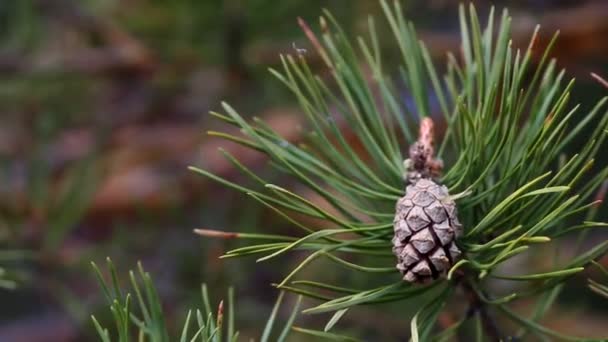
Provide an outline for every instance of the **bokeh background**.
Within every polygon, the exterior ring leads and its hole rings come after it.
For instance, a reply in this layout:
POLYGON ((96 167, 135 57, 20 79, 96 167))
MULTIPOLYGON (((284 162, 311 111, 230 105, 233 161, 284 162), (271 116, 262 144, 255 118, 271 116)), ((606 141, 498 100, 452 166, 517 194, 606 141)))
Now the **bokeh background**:
MULTIPOLYGON (((262 117, 293 142, 301 137, 301 117, 292 97, 267 71, 268 67, 280 67, 279 55, 310 48, 295 20, 301 16, 315 28, 322 7, 329 9, 354 36, 364 32, 369 14, 384 22, 376 0, 5 0, 0 1, 0 261, 18 288, 11 290, 0 289, 0 341, 90 341, 96 338, 89 316, 93 312, 109 325, 109 317, 88 262, 102 263, 110 255, 123 276, 140 259, 155 280, 166 307, 168 324, 177 330, 187 309, 200 305, 200 283, 207 283, 216 302, 225 297, 227 286, 236 287, 238 325, 244 340, 259 336, 277 292, 271 287, 301 256, 256 265, 254 258, 221 261, 218 256, 238 242, 202 239, 191 231, 200 227, 232 231, 287 232, 290 228, 282 220, 241 194, 230 191, 187 170, 188 165, 201 166, 225 177, 238 180, 237 172, 216 150, 221 146, 276 182, 287 181, 267 171, 266 159, 204 133, 209 130, 226 128, 208 116, 208 110, 219 109, 219 101, 228 101, 244 115, 262 117)), ((608 91, 588 75, 592 72, 608 76, 608 2, 601 0, 492 1, 499 11, 507 5, 514 17, 514 45, 525 46, 536 23, 541 23, 540 46, 559 28, 561 35, 553 54, 577 81, 574 100, 587 108, 608 91)), ((545 321, 550 326, 574 333, 608 336, 608 302, 585 288, 585 278, 596 275, 590 271, 575 279, 545 321)), ((446 50, 457 51, 459 45, 457 2, 449 0, 404 1, 405 14, 413 21, 438 63, 444 62, 446 50)), ((340 323, 346 331, 367 340, 406 340, 409 324, 396 303, 389 308, 383 306, 363 307, 350 313, 340 323)), ((358 278, 320 265, 307 268, 306 275, 331 272, 333 277, 350 277, 354 287, 369 283, 369 276, 358 278)), ((299 319, 299 325, 321 327, 327 317, 303 317, 299 319)), ((389 60, 395 49, 388 34, 380 34, 389 60)), ((483 18, 489 12, 490 1, 474 1, 483 18)), ((324 72, 315 55, 307 52, 309 60, 319 73, 324 72)))

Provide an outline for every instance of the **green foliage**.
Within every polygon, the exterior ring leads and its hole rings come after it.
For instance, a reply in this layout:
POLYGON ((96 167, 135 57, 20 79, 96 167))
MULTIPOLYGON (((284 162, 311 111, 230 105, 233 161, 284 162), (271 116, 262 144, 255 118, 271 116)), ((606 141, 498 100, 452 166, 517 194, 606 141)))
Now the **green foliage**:
POLYGON ((16 49, 25 49, 30 48, 31 43, 35 42, 36 36, 39 32, 39 26, 37 22, 38 17, 35 12, 35 5, 33 1, 29 0, 15 2, 3 2, 0 6, 0 44, 5 50, 16 49))
MULTIPOLYGON (((7 235, 9 239, 20 236, 23 227, 34 222, 39 225, 45 225, 44 234, 37 237, 43 249, 47 252, 54 253, 83 217, 97 190, 102 171, 96 159, 99 155, 97 150, 92 151, 78 160, 71 160, 58 167, 56 162, 49 157, 49 150, 54 140, 61 132, 61 126, 65 123, 51 115, 39 117, 36 122, 32 133, 35 138, 32 142, 32 150, 18 155, 25 160, 21 166, 26 170, 25 188, 21 189, 16 185, 7 189, 16 193, 25 191, 25 198, 21 199, 24 203, 17 201, 10 202, 4 207, 0 209, 0 227, 5 228, 9 231, 7 235)), ((9 180, 14 180, 10 175, 12 169, 19 165, 19 160, 15 158, 0 156, 0 176, 5 177, 9 180)))
MULTIPOLYGON (((46 271, 57 266, 54 262, 49 263, 48 258, 59 260, 56 256, 60 253, 61 247, 80 222, 93 199, 102 172, 97 161, 97 150, 78 160, 58 163, 49 156, 53 140, 59 133, 62 122, 51 116, 45 116, 36 121, 33 131, 34 138, 31 142, 31 150, 14 155, 0 155, 0 179, 5 186, 1 191, 6 197, 0 208, 0 246, 18 246, 6 250, 0 247, 0 287, 14 288, 20 281, 43 275, 60 274, 46 271), (15 175, 14 169, 23 168, 24 176, 23 183, 15 175), (23 267, 27 263, 35 263, 38 267, 29 268, 23 267), (31 237, 23 233, 27 231, 39 232, 31 237)), ((63 286, 63 281, 52 282, 57 288, 52 291, 65 306, 78 310, 76 305, 67 302, 74 297, 63 286)))
MULTIPOLYGON (((205 283, 201 286, 202 304, 202 309, 189 310, 178 336, 173 336, 167 326, 161 301, 149 273, 145 272, 140 262, 136 271, 129 271, 129 277, 133 295, 129 292, 125 292, 120 285, 119 276, 111 260, 107 258, 107 268, 109 272, 109 281, 105 280, 101 270, 94 262, 92 266, 102 291, 109 306, 114 320, 117 338, 113 339, 108 329, 103 327, 96 318, 92 316, 93 323, 102 341, 107 342, 115 340, 124 342, 134 340, 136 335, 138 340, 160 341, 176 341, 179 335, 179 341, 194 341, 209 342, 237 341, 240 333, 235 330, 235 316, 234 293, 232 288, 228 289, 228 302, 220 301, 217 311, 213 310, 205 283)), ((273 330, 276 326, 278 312, 285 294, 281 291, 265 327, 260 342, 270 341, 273 335, 272 341, 284 341, 290 333, 301 302, 300 295, 286 323, 280 331, 273 334, 273 330)))
MULTIPOLYGON (((327 324, 331 328, 345 311, 355 305, 408 300, 426 295, 429 299, 412 322, 414 336, 427 341, 437 317, 459 282, 451 278, 462 270, 476 294, 486 304, 523 327, 521 334, 530 331, 539 335, 567 338, 536 323, 550 307, 564 282, 607 251, 608 241, 568 260, 556 260, 552 268, 531 274, 501 274, 496 270, 509 259, 543 245, 551 246, 557 239, 606 225, 593 220, 599 203, 592 200, 598 186, 607 178, 608 168, 603 167, 594 176, 589 172, 607 134, 606 98, 602 99, 586 114, 568 102, 575 80, 565 80, 565 74, 548 55, 557 33, 544 52, 537 49, 538 26, 525 50, 515 49, 510 39, 511 19, 505 9, 497 22, 493 9, 483 30, 473 6, 461 8, 462 60, 449 53, 445 75, 440 77, 424 44, 418 40, 413 25, 403 18, 399 3, 381 3, 402 59, 397 69, 389 68, 383 61, 373 18, 369 20, 369 39, 358 38, 354 47, 329 12, 320 18, 321 33, 318 37, 302 22, 303 29, 331 75, 331 81, 313 73, 304 55, 282 55, 283 71, 270 70, 298 99, 309 129, 304 141, 297 144, 287 141, 259 118, 249 123, 228 104, 222 103, 226 114, 212 113, 216 118, 241 129, 242 137, 219 132, 211 133, 267 155, 273 167, 300 182, 296 191, 265 181, 227 152, 221 151, 255 186, 240 185, 193 166, 193 171, 252 197, 303 231, 301 237, 245 234, 233 236, 262 242, 231 250, 224 257, 257 255, 260 262, 300 249, 309 255, 276 286, 323 301, 305 313, 343 312, 327 324), (419 119, 433 114, 431 99, 435 99, 448 128, 440 139, 438 154, 447 163, 441 180, 455 196, 466 234, 457 242, 465 256, 451 269, 448 279, 424 286, 411 286, 401 281, 391 252, 392 223, 395 203, 404 193, 403 163, 405 147, 414 141, 419 119), (365 290, 295 278, 304 267, 324 257, 354 271, 385 281, 385 285, 365 290), (522 290, 497 299, 486 295, 488 277, 520 282, 522 290), (537 298, 534 314, 528 318, 516 314, 507 306, 518 299, 537 298), (581 150, 571 155, 565 148, 591 128, 581 150), (320 197, 325 204, 313 203, 301 192, 304 187, 320 197), (401 83, 412 104, 404 103, 401 83)), ((201 235, 219 235, 201 231, 201 235)))
POLYGON ((6 264, 10 264, 16 261, 22 260, 30 256, 27 252, 16 250, 2 250, 0 253, 0 289, 8 290, 12 290, 16 288, 18 284, 18 278, 15 273, 10 266, 6 266, 6 264))
MULTIPOLYGON (((588 279, 588 285, 591 290, 599 295, 608 299, 608 285, 602 283, 594 280, 592 279, 588 279)), ((594 263, 601 272, 603 277, 604 281, 608 283, 608 270, 605 268, 600 264, 596 262, 594 262, 594 263)))

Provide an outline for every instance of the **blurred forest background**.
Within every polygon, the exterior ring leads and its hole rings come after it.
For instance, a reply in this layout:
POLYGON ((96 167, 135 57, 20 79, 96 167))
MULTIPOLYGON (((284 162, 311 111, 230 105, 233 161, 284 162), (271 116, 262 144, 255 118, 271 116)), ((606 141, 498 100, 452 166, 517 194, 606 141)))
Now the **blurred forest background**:
MULTIPOLYGON (((123 275, 140 259, 156 281, 171 326, 178 330, 187 308, 200 305, 200 282, 206 282, 215 301, 225 297, 227 286, 235 285, 238 323, 243 341, 259 335, 277 293, 270 285, 293 266, 286 262, 255 263, 254 258, 233 260, 217 259, 234 242, 204 239, 191 232, 200 227, 233 231, 285 232, 285 222, 247 198, 187 171, 187 165, 199 165, 231 179, 239 177, 232 166, 216 150, 222 146, 263 174, 266 161, 256 154, 243 155, 243 149, 204 133, 219 126, 206 112, 218 108, 220 101, 227 100, 243 114, 262 118, 294 142, 301 136, 299 112, 292 97, 267 71, 267 67, 280 67, 279 54, 310 48, 295 19, 301 16, 316 29, 322 7, 331 10, 353 37, 364 30, 370 13, 382 24, 384 19, 376 0, 5 0, 0 2, 0 264, 7 270, 5 285, 16 289, 0 289, 0 341, 85 341, 97 339, 89 314, 109 322, 107 310, 89 266, 90 260, 101 264, 110 255, 123 275)), ((575 101, 587 108, 608 91, 588 74, 608 75, 608 3, 604 0, 515 0, 511 1, 474 1, 483 19, 492 2, 500 10, 507 5, 514 18, 514 45, 525 46, 536 23, 541 24, 541 46, 558 28, 562 32, 553 54, 577 81, 575 101)), ((575 334, 598 335, 607 333, 608 303, 584 287, 590 272, 579 275, 547 318, 547 324, 575 334)), ((457 0, 412 1, 404 2, 405 11, 439 63, 444 63, 446 50, 457 51, 459 42, 457 0)), ((384 311, 383 306, 363 307, 352 312, 339 323, 348 331, 367 340, 394 340, 408 336, 408 322, 398 315, 399 303, 384 311)), ((303 316, 297 324, 320 327, 328 317, 303 316)), ((324 71, 314 54, 308 56, 321 75, 324 71)), ((382 46, 389 59, 396 46, 382 46)), ((312 266, 305 272, 324 272, 323 266, 312 266)), ((352 277, 353 288, 368 280, 352 277)), ((339 268, 332 268, 333 277, 343 277, 339 268)))

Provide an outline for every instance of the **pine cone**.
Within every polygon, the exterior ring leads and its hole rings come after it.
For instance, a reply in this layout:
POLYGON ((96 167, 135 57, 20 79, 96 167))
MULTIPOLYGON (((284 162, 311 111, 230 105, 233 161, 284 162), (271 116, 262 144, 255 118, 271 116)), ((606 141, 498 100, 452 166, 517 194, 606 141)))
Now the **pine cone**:
POLYGON ((449 196, 447 188, 439 185, 427 178, 413 180, 411 185, 407 186, 405 196, 399 199, 396 206, 396 214, 394 222, 393 250, 398 259, 397 268, 404 275, 403 279, 409 282, 423 283, 439 277, 446 274, 461 253, 454 241, 462 232, 462 226, 458 220, 455 202, 449 196))

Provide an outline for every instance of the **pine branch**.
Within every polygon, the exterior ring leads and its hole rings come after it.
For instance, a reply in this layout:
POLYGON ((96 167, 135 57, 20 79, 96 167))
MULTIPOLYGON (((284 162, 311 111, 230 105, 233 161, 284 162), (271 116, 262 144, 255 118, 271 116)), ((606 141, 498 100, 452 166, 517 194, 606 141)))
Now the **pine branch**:
MULTIPOLYGON (((565 81, 565 74, 549 56, 557 35, 548 43, 545 52, 538 51, 538 26, 525 50, 514 49, 510 42, 511 20, 506 9, 497 21, 492 9, 484 29, 473 6, 460 8, 462 59, 449 54, 446 73, 441 78, 424 44, 419 41, 412 24, 403 17, 400 2, 380 2, 402 60, 394 69, 384 63, 374 20, 369 20, 369 40, 359 39, 354 46, 334 18, 327 11, 320 19, 321 33, 317 34, 300 19, 304 32, 326 67, 331 79, 314 74, 303 55, 281 55, 282 71, 270 72, 296 96, 308 124, 308 140, 296 142, 288 141, 261 120, 247 121, 227 103, 222 104, 226 114, 213 113, 217 118, 240 129, 242 136, 220 136, 265 154, 275 168, 299 183, 298 189, 306 188, 324 201, 323 206, 284 186, 279 186, 259 176, 231 156, 226 156, 254 185, 237 184, 196 167, 195 172, 248 195, 276 213, 303 233, 297 236, 197 231, 204 236, 238 238, 258 242, 229 251, 224 257, 257 255, 262 262, 298 250, 308 254, 277 286, 323 301, 307 313, 337 312, 359 305, 429 298, 412 321, 412 328, 423 339, 429 337, 436 319, 456 284, 450 278, 465 267, 467 275, 478 280, 463 283, 474 311, 478 313, 488 336, 497 339, 502 336, 488 311, 496 307, 503 316, 540 335, 563 336, 537 323, 559 292, 563 283, 608 249, 605 242, 550 269, 496 275, 496 269, 510 259, 542 244, 548 245, 569 234, 580 233, 581 240, 590 229, 604 227, 604 223, 593 221, 599 204, 592 199, 608 175, 608 167, 603 166, 594 177, 588 174, 608 135, 608 98, 602 98, 588 113, 578 113, 579 107, 569 103, 574 80, 565 81), (420 122, 428 133, 429 118, 437 111, 446 122, 446 131, 438 140, 437 159, 444 159, 443 175, 435 180, 447 187, 458 208, 458 218, 465 230, 456 242, 462 254, 444 278, 423 286, 412 286, 396 280, 392 244, 395 203, 404 196, 403 176, 409 164, 403 166, 403 151, 411 147, 414 163, 431 166, 430 140, 416 144, 414 134, 420 122), (354 272, 368 274, 383 284, 369 289, 352 288, 348 285, 296 280, 301 270, 324 257, 354 272), (499 299, 487 299, 484 278, 496 278, 520 282, 522 290, 499 299), (513 301, 539 295, 533 317, 527 318, 513 313, 506 307, 513 301), (568 157, 565 149, 582 136, 586 140, 578 153, 568 157), (345 138, 344 129, 355 137, 356 145, 345 138), (532 65, 532 54, 541 57, 532 65), (321 227, 310 223, 323 221, 321 227)), ((433 279, 441 274, 428 266, 433 279)), ((341 316, 336 314, 332 327, 341 316)))
MULTIPOLYGON (((112 262, 108 257, 107 264, 110 280, 106 281, 100 269, 94 262, 92 267, 115 322, 117 340, 123 342, 132 341, 133 331, 142 339, 154 341, 176 341, 178 336, 170 337, 168 326, 165 320, 161 302, 150 276, 139 263, 137 272, 129 271, 132 288, 132 292, 126 291, 120 287, 119 276, 112 262), (135 308, 131 305, 136 302, 135 308)), ((234 294, 232 288, 229 289, 226 304, 221 299, 215 312, 212 307, 206 285, 202 284, 201 290, 203 309, 189 310, 183 323, 179 340, 183 341, 232 342, 238 340, 239 333, 234 326, 235 315, 234 294), (196 320, 195 327, 191 328, 192 320, 196 320)), ((273 341, 285 341, 292 331, 297 331, 293 325, 301 303, 302 295, 298 297, 289 317, 279 332, 274 331, 277 327, 277 314, 285 294, 281 292, 270 315, 263 332, 260 341, 267 342, 275 335, 273 341)), ((102 342, 108 342, 113 340, 109 329, 103 327, 95 316, 90 316, 102 342)))
POLYGON ((466 315, 467 320, 477 314, 480 318, 482 322, 482 325, 487 336, 493 341, 499 342, 504 341, 504 337, 500 330, 494 317, 490 314, 488 306, 481 298, 475 289, 469 276, 465 275, 461 275, 461 278, 457 280, 457 282, 463 290, 468 301, 469 305, 466 315))

